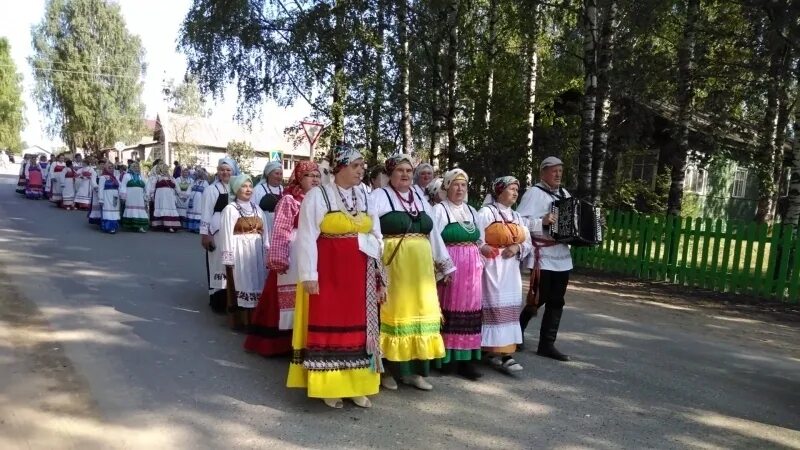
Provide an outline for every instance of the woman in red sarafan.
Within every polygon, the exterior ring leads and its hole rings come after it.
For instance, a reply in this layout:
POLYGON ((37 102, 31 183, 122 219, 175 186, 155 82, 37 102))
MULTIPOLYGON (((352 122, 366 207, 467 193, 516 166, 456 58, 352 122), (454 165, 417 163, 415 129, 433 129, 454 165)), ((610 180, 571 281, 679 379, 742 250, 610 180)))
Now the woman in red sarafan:
POLYGON ((298 278, 295 243, 301 202, 309 190, 320 184, 320 174, 317 164, 312 161, 302 161, 297 164, 283 196, 276 205, 268 262, 269 274, 258 304, 255 310, 244 346, 245 350, 267 356, 287 354, 291 351, 291 345, 296 289, 298 278))

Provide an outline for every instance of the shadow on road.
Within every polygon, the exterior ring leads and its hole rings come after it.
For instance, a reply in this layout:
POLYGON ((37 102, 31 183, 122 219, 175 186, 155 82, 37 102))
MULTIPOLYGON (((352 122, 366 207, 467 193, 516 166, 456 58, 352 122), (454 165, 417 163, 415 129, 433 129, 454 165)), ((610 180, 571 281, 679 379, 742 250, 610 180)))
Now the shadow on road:
MULTIPOLYGON (((577 360, 566 364, 538 358, 529 350, 518 356, 526 370, 518 377, 503 376, 485 367, 482 381, 475 383, 452 377, 433 376, 434 391, 426 393, 404 387, 375 397, 372 411, 349 406, 338 412, 283 386, 288 366, 286 359, 267 359, 242 351, 243 336, 227 330, 223 319, 207 310, 204 259, 195 235, 162 233, 105 235, 88 226, 82 213, 69 213, 0 192, 0 260, 3 264, 0 328, 0 374, 16 373, 1 385, 0 410, 11 413, 10 432, 0 442, 43 442, 41 436, 60 436, 81 448, 117 446, 132 448, 255 448, 262 447, 391 448, 800 448, 800 336, 796 326, 727 315, 695 305, 672 304, 638 294, 616 295, 611 287, 578 276, 570 292, 559 344, 577 360)), ((528 330, 529 347, 535 347, 537 323, 528 330)))

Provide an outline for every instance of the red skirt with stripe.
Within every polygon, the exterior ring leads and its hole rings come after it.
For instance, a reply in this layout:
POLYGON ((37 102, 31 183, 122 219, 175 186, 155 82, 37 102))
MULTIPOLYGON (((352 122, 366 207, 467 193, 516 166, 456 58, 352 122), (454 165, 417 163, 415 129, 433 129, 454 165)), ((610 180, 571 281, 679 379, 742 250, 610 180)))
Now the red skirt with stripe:
POLYGON ((291 351, 292 329, 280 330, 278 326, 280 317, 280 311, 278 299, 277 274, 275 271, 270 271, 258 303, 252 314, 248 335, 244 343, 245 350, 265 356, 288 355, 291 351))

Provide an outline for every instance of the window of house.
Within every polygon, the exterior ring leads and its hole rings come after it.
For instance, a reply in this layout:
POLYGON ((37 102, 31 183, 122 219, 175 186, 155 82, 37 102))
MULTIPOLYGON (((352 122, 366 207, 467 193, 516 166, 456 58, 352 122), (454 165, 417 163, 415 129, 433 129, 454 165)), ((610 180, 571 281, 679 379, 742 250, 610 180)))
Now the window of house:
POLYGON ((202 167, 208 167, 210 164, 210 155, 208 151, 197 150, 196 152, 197 164, 201 166, 202 167))
POLYGON ((701 195, 705 195, 708 182, 708 173, 705 169, 701 169, 694 165, 688 165, 685 173, 684 190, 701 195))
POLYGON ((650 154, 645 155, 638 155, 634 157, 631 170, 631 179, 638 180, 642 180, 648 183, 652 183, 654 181, 655 177, 657 162, 657 158, 650 154))
POLYGON ((746 168, 737 168, 734 174, 731 196, 735 198, 744 198, 746 193, 746 189, 748 172, 746 168))

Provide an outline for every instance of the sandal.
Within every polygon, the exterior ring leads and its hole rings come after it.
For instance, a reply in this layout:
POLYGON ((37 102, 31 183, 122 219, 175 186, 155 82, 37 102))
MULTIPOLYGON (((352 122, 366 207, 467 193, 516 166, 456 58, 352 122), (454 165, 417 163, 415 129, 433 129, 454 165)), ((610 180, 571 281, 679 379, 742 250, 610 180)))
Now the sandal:
POLYGON ((326 405, 332 408, 337 409, 342 409, 343 407, 343 403, 342 399, 338 398, 324 398, 323 401, 326 405))
POLYGON ((361 396, 357 397, 352 397, 351 399, 355 405, 356 405, 362 408, 371 408, 372 406, 371 401, 365 396, 361 396))

